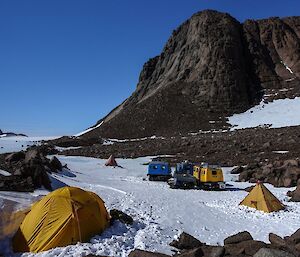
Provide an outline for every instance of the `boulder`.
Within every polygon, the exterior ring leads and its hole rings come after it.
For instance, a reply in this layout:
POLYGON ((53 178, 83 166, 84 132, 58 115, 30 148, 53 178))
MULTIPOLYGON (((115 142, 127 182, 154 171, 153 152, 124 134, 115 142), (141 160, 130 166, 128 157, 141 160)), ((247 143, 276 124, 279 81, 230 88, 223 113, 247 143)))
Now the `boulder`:
POLYGON ((230 244, 226 244, 225 247, 225 251, 227 257, 227 255, 234 256, 238 256, 242 254, 244 254, 247 256, 252 256, 260 249, 267 246, 264 242, 252 240, 245 240, 247 241, 242 241, 238 243, 230 244))
POLYGON ((248 181, 252 176, 252 173, 254 173, 249 171, 249 170, 245 170, 239 174, 239 181, 244 182, 248 181))
POLYGON ((295 159, 291 159, 289 160, 285 160, 283 163, 283 167, 294 167, 292 166, 296 167, 299 167, 299 161, 295 159))
POLYGON ((297 231, 290 236, 284 238, 289 242, 287 243, 291 243, 295 245, 299 243, 300 243, 300 229, 297 230, 297 231))
POLYGON ((227 237, 224 241, 224 245, 231 244, 236 244, 244 241, 253 240, 253 239, 250 233, 246 231, 242 231, 244 232, 240 232, 234 235, 227 237))
POLYGON ((41 160, 41 156, 39 150, 37 148, 33 148, 29 150, 28 150, 25 155, 25 163, 27 164, 31 162, 31 163, 33 162, 37 162, 41 160))
POLYGON ((25 156, 25 153, 21 151, 20 152, 12 153, 8 155, 5 159, 5 161, 10 163, 14 162, 18 162, 19 161, 24 160, 25 156))
POLYGON ((202 247, 199 247, 197 248, 186 250, 182 253, 176 256, 181 257, 201 257, 205 256, 201 248, 202 247))
POLYGON ((294 196, 293 195, 293 192, 295 191, 291 191, 289 190, 286 195, 290 197, 294 196))
POLYGON ((49 168, 52 169, 50 170, 54 172, 57 171, 61 171, 63 167, 61 163, 56 156, 53 156, 50 161, 49 164, 49 168))
POLYGON ((253 256, 255 253, 259 251, 259 249, 263 248, 267 246, 266 243, 260 241, 252 240, 246 240, 248 241, 243 241, 237 244, 235 244, 238 248, 243 249, 244 249, 243 253, 247 255, 253 256))
POLYGON ((45 187, 47 190, 51 191, 53 190, 50 179, 47 172, 44 170, 41 175, 41 185, 45 187))
POLYGON ((216 246, 204 245, 206 246, 202 246, 201 248, 203 252, 205 257, 223 257, 225 253, 225 248, 221 246, 216 246))
POLYGON ((285 187, 289 187, 293 186, 293 181, 290 177, 287 177, 283 178, 283 186, 285 187))
POLYGON ((237 166, 239 167, 236 167, 229 173, 234 174, 239 174, 245 169, 241 166, 237 166))
POLYGON ((285 247, 286 245, 286 241, 284 239, 277 235, 273 233, 270 233, 269 236, 269 240, 272 245, 279 247, 285 247))
POLYGON ((295 202, 300 202, 300 178, 297 183, 297 186, 295 190, 293 191, 289 191, 288 190, 287 195, 292 198, 289 200, 295 202))
POLYGON ((132 251, 131 251, 129 255, 127 256, 130 257, 170 257, 170 256, 165 254, 152 252, 136 249, 132 251))
POLYGON ((51 191, 52 189, 51 182, 47 173, 44 166, 41 165, 31 166, 32 175, 31 176, 33 180, 33 182, 36 188, 38 188, 42 186, 44 186, 46 189, 51 191))
POLYGON ((244 254, 244 249, 237 246, 238 245, 233 244, 229 244, 224 246, 225 250, 225 256, 239 256, 243 254, 244 254))
POLYGON ((123 223, 131 225, 132 223, 133 225, 133 218, 121 211, 116 209, 112 209, 111 211, 110 209, 111 222, 116 221, 114 220, 118 220, 123 223))
POLYGON ((262 168, 262 175, 266 176, 270 175, 270 172, 271 174, 274 170, 273 164, 269 164, 265 166, 262 168))
POLYGON ((297 186, 297 182, 300 177, 300 167, 289 167, 289 165, 282 175, 283 182, 285 187, 297 186))
POLYGON ((203 245, 199 240, 192 236, 184 232, 182 232, 179 237, 178 240, 173 240, 170 244, 170 246, 172 246, 178 249, 193 249, 199 247, 203 245))
POLYGON ((267 149, 271 147, 271 142, 267 142, 263 144, 262 147, 262 148, 267 149))
POLYGON ((275 249, 265 248, 261 248, 258 252, 253 255, 253 257, 295 257, 294 255, 285 251, 275 249))

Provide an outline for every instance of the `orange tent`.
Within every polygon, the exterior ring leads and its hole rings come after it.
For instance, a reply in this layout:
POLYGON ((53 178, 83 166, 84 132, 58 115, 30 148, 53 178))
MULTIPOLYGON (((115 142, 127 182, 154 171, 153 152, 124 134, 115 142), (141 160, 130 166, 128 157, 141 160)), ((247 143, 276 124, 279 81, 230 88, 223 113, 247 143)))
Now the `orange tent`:
POLYGON ((113 155, 111 155, 107 161, 106 160, 105 166, 113 166, 114 167, 119 166, 116 161, 113 155))
POLYGON ((256 185, 249 193, 240 204, 246 206, 254 208, 261 211, 267 212, 267 213, 284 209, 284 206, 262 183, 258 182, 256 185))

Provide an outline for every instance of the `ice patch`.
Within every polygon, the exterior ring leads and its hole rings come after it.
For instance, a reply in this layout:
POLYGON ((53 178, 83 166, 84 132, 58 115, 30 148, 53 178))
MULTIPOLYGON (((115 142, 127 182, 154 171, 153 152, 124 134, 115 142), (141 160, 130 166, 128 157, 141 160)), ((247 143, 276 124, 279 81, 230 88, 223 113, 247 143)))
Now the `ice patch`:
POLYGON ((14 136, 12 137, 8 137, 0 138, 0 154, 5 153, 14 152, 24 150, 28 149, 26 148, 33 145, 38 145, 43 140, 49 140, 58 138, 58 136, 46 137, 26 137, 18 136, 14 136))
POLYGON ((6 176, 10 176, 12 175, 8 172, 0 169, 0 175, 6 176))
POLYGON ((288 65, 282 61, 281 62, 290 73, 293 74, 293 72, 289 66, 288 68, 288 65))
POLYGON ((300 97, 297 97, 293 99, 283 99, 275 100, 267 104, 262 101, 259 105, 255 106, 243 113, 239 114, 235 114, 229 117, 228 118, 228 122, 233 126, 232 130, 239 129, 255 127, 268 125, 273 128, 285 127, 290 126, 296 126, 300 125, 300 117, 299 113, 300 107, 300 97))
POLYGON ((289 153, 289 151, 283 151, 285 150, 281 151, 273 151, 274 153, 283 154, 289 153))
POLYGON ((105 139, 104 143, 103 144, 107 145, 115 143, 120 143, 133 142, 144 141, 150 139, 165 139, 165 137, 158 136, 152 135, 154 136, 141 138, 127 139, 105 139))
POLYGON ((55 149, 59 151, 69 150, 73 150, 83 148, 81 146, 73 147, 60 147, 56 146, 55 149))
POLYGON ((295 78, 291 78, 284 81, 288 82, 292 82, 291 81, 295 80, 295 78))

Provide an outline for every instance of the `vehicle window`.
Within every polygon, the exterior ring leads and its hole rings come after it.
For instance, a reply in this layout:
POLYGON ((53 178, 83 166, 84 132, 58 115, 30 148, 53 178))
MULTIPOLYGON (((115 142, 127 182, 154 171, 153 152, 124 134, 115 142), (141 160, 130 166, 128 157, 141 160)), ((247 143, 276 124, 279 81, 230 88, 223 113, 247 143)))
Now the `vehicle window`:
POLYGON ((165 167, 167 166, 163 165, 161 166, 162 170, 165 170, 167 168, 165 167))
POLYGON ((155 165, 154 165, 150 168, 154 169, 158 169, 159 168, 155 165))
POLYGON ((212 173, 212 175, 217 175, 217 171, 215 170, 213 170, 212 173))

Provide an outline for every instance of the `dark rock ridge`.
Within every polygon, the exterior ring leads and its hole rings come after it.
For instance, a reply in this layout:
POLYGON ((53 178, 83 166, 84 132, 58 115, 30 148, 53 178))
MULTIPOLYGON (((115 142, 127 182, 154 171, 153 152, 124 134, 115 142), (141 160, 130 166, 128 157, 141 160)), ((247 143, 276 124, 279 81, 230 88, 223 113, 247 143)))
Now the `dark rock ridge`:
POLYGON ((201 162, 218 163, 224 166, 231 166, 262 163, 263 164, 280 160, 297 159, 300 155, 300 147, 299 143, 300 135, 300 126, 290 127, 271 129, 261 128, 245 129, 226 132, 214 132, 194 134, 186 134, 182 136, 158 138, 150 138, 143 140, 136 140, 121 142, 116 141, 105 144, 96 144, 76 149, 71 149, 61 152, 62 155, 84 156, 100 158, 108 158, 112 153, 117 158, 134 158, 142 156, 173 155, 167 159, 172 162, 176 162, 184 160, 189 160, 195 162, 201 162), (285 150, 285 153, 277 153, 281 150, 285 150))
POLYGON ((3 132, 0 128, 0 136, 6 137, 15 136, 22 136, 27 137, 27 135, 23 134, 19 134, 11 132, 3 132))
POLYGON ((247 20, 242 24, 228 14, 210 10, 206 10, 195 14, 174 31, 159 56, 152 58, 144 64, 137 87, 131 96, 96 124, 104 123, 100 126, 82 136, 84 138, 94 138, 100 136, 106 138, 136 138, 155 135, 171 135, 226 127, 226 116, 244 111, 262 99, 263 92, 267 91, 279 90, 283 88, 296 88, 294 95, 299 93, 300 59, 300 17, 274 18, 259 20, 247 20))
POLYGON ((103 143, 103 140, 99 138, 86 138, 88 139, 82 138, 78 138, 74 136, 63 136, 63 137, 44 142, 45 143, 56 146, 65 148, 72 147, 89 146, 95 144, 99 144, 103 143))

